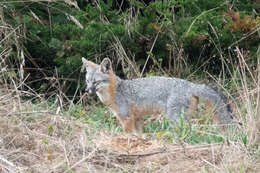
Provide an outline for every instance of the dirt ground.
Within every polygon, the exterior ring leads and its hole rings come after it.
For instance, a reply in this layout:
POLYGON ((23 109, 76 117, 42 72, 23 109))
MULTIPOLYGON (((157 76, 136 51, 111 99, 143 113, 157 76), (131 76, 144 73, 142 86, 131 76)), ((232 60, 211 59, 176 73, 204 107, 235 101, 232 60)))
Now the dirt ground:
POLYGON ((48 110, 32 110, 32 106, 28 103, 22 103, 22 107, 29 108, 22 111, 18 111, 21 106, 19 99, 12 94, 4 93, 0 97, 0 172, 6 173, 10 172, 43 173, 80 172, 159 172, 180 172, 184 173, 197 172, 237 172, 242 170, 242 172, 257 172, 257 167, 252 159, 248 159, 249 155, 239 144, 232 143, 191 145, 183 143, 167 143, 159 139, 139 139, 133 136, 127 136, 123 134, 111 134, 111 132, 99 131, 93 134, 91 125, 82 122, 57 115, 48 110))

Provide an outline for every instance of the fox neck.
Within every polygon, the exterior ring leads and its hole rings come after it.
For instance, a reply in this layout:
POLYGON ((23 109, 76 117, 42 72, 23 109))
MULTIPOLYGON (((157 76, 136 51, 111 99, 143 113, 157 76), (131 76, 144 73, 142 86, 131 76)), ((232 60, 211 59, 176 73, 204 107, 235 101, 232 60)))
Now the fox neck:
POLYGON ((120 81, 120 78, 115 75, 111 69, 108 73, 109 79, 109 83, 108 88, 105 89, 101 91, 97 92, 97 94, 102 103, 103 103, 109 107, 110 108, 114 110, 115 108, 115 94, 117 86, 117 85, 120 81))

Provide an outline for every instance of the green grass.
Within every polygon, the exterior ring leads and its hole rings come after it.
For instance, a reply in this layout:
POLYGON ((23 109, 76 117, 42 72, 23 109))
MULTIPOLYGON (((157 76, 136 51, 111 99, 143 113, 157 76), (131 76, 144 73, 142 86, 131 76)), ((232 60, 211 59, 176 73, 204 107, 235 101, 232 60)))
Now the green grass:
MULTIPOLYGON (((234 136, 229 134, 234 132, 234 128, 227 128, 226 132, 221 131, 221 127, 215 126, 209 123, 201 125, 202 124, 190 124, 184 121, 181 116, 179 123, 174 126, 171 121, 164 118, 157 120, 150 121, 144 120, 143 132, 147 137, 152 138, 159 138, 164 140, 170 143, 178 141, 183 141, 190 144, 217 143, 223 142, 228 136, 232 136, 231 138, 236 141, 241 141, 245 144, 247 143, 247 139, 246 135, 241 132, 234 136)), ((124 133, 121 126, 114 115, 107 108, 102 105, 97 106, 91 110, 93 111, 88 112, 80 105, 75 105, 69 109, 69 114, 74 117, 81 120, 81 121, 90 125, 93 127, 91 132, 93 136, 94 135, 102 130, 107 131, 113 133, 124 133)))
POLYGON ((94 129, 109 131, 115 133, 121 133, 122 131, 122 127, 118 125, 117 126, 117 121, 115 116, 112 115, 110 111, 106 108, 102 106, 96 106, 93 111, 89 113, 86 113, 86 115, 82 120, 82 121, 91 125, 95 128, 92 129, 94 129))

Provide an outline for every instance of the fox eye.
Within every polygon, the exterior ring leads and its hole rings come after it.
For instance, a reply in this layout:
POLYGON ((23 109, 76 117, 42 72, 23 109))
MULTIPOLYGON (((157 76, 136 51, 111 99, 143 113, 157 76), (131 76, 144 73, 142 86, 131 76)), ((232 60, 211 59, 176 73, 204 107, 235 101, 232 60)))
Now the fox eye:
POLYGON ((101 81, 94 81, 93 84, 97 84, 101 83, 101 81))
POLYGON ((105 80, 97 80, 99 81, 94 81, 93 83, 94 85, 98 85, 103 82, 105 82, 105 80))

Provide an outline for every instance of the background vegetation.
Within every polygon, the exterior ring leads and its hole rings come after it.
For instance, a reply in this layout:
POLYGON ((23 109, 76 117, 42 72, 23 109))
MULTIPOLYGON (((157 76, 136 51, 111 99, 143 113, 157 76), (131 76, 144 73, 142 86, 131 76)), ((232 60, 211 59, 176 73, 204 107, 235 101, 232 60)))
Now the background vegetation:
POLYGON ((246 61, 251 69, 255 69, 257 62, 257 51, 259 44, 259 3, 255 1, 250 2, 245 0, 235 1, 218 0, 210 1, 199 0, 145 1, 118 1, 114 0, 98 1, 73 0, 59 1, 1 1, 1 34, 2 38, 0 52, 3 52, 4 57, 8 57, 7 64, 13 71, 12 75, 18 75, 18 69, 23 67, 23 80, 31 87, 35 89, 40 93, 48 93, 57 88, 55 84, 59 83, 63 85, 62 92, 70 96, 76 92, 81 63, 81 56, 99 63, 105 57, 110 57, 113 61, 118 75, 130 78, 157 74, 187 78, 191 74, 203 75, 204 70, 215 76, 231 76, 239 63, 236 51, 236 47, 248 54, 246 61), (53 80, 58 80, 54 85, 53 80))

